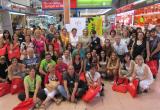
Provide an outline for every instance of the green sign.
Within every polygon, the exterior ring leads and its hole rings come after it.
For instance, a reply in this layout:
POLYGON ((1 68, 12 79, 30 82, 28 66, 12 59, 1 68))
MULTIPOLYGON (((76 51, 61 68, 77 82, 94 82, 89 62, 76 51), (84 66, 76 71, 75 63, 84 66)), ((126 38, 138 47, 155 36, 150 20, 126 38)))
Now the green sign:
POLYGON ((101 8, 108 7, 112 6, 112 0, 77 0, 77 8, 101 8))

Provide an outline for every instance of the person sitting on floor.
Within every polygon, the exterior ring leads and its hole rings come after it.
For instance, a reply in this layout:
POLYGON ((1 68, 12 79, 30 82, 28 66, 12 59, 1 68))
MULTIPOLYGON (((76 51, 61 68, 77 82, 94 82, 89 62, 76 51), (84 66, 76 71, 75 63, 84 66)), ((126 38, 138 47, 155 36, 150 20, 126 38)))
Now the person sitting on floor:
POLYGON ((68 101, 75 102, 76 104, 77 100, 77 99, 81 98, 84 94, 87 89, 87 85, 81 81, 82 82, 79 82, 79 78, 77 74, 75 72, 73 65, 70 65, 69 64, 67 73, 64 74, 64 79, 63 77, 64 83, 65 95, 67 96, 65 96, 68 101))
POLYGON ((7 65, 5 56, 0 56, 0 69, 1 67, 0 72, 0 82, 5 82, 7 79, 7 71, 8 65, 7 65))
POLYGON ((99 53, 101 54, 98 56, 98 70, 100 73, 102 78, 105 78, 106 76, 106 67, 108 62, 108 58, 103 50, 99 53))
POLYGON ((99 86, 101 89, 100 95, 103 96, 104 95, 102 82, 101 81, 101 76, 99 72, 97 72, 97 65, 93 64, 91 64, 90 72, 89 70, 86 74, 86 78, 89 89, 91 86, 91 88, 95 88, 99 86))
POLYGON ((115 80, 116 79, 118 75, 118 73, 120 61, 118 57, 115 52, 112 52, 112 53, 107 65, 107 77, 111 78, 111 80, 113 76, 115 80))
POLYGON ((132 59, 131 61, 131 56, 129 52, 128 52, 124 54, 124 63, 122 63, 120 64, 119 75, 120 78, 125 78, 130 79, 130 78, 132 75, 134 71, 135 63, 132 59))
POLYGON ((32 98, 32 96, 35 103, 37 100, 37 95, 41 86, 42 79, 41 78, 37 73, 36 75, 36 69, 34 67, 30 67, 28 71, 28 75, 24 78, 24 84, 25 92, 24 93, 20 93, 18 96, 19 100, 23 101, 29 99, 27 98, 32 98))
POLYGON ((133 79, 138 78, 140 80, 139 85, 140 92, 147 92, 150 87, 150 85, 153 83, 154 79, 153 81, 153 76, 151 71, 148 65, 145 64, 144 61, 143 57, 140 55, 139 54, 136 58, 136 63, 134 71, 132 78, 133 79))
POLYGON ((18 59, 16 58, 12 58, 11 62, 13 63, 8 67, 8 77, 10 81, 14 79, 15 78, 22 78, 22 80, 25 76, 25 73, 26 69, 24 64, 18 63, 18 59))
POLYGON ((62 81, 61 80, 63 79, 59 79, 58 74, 56 74, 55 67, 53 65, 49 64, 48 64, 47 68, 48 66, 48 73, 45 77, 45 83, 44 81, 45 85, 45 89, 44 87, 45 95, 46 93, 47 97, 43 102, 42 105, 46 106, 46 105, 52 98, 56 103, 57 104, 61 104, 59 103, 63 100, 62 99, 58 100, 59 99, 55 98, 55 96, 58 92, 58 90, 62 87, 59 87, 63 85, 60 85, 62 81))

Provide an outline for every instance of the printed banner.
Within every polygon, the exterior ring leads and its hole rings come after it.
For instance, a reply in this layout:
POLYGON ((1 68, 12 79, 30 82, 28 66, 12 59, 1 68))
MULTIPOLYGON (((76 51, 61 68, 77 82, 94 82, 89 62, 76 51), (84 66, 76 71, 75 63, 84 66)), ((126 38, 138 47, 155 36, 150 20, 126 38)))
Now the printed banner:
POLYGON ((82 36, 83 32, 83 29, 87 28, 86 27, 86 18, 80 18, 82 17, 78 18, 71 18, 70 20, 70 24, 67 24, 66 27, 69 32, 71 32, 72 28, 76 28, 77 30, 77 34, 78 36, 82 36))
POLYGON ((103 32, 102 28, 103 29, 102 25, 103 27, 102 17, 100 16, 96 17, 90 18, 88 20, 88 25, 87 25, 89 33, 93 30, 96 30, 98 36, 102 36, 102 30, 103 32))

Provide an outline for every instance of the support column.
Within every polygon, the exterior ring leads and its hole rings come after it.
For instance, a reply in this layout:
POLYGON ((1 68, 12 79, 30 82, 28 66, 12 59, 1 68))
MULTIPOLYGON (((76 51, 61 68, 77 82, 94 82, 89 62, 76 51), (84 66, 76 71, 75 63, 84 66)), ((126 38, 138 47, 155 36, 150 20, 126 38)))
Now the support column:
POLYGON ((64 25, 67 24, 71 23, 70 22, 70 0, 63 0, 64 8, 64 25))

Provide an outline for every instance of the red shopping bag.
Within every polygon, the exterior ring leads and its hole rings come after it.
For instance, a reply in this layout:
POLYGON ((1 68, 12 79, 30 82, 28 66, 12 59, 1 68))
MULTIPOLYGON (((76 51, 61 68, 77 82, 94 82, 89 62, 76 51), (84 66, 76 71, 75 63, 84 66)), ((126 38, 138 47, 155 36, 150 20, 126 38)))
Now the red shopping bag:
POLYGON ((15 107, 14 106, 13 110, 29 110, 33 108, 34 106, 34 102, 32 98, 29 98, 29 99, 20 103, 15 107))
POLYGON ((79 80, 86 82, 85 74, 86 73, 82 72, 79 77, 79 80))
POLYGON ((0 97, 5 95, 9 93, 10 93, 10 84, 8 83, 0 83, 0 97))
POLYGON ((14 94, 23 92, 24 90, 23 80, 20 78, 15 78, 12 80, 11 89, 11 94, 14 94))
POLYGON ((96 87, 98 88, 89 88, 87 92, 86 93, 82 98, 85 102, 91 102, 97 94, 101 91, 101 87, 99 86, 96 87))
POLYGON ((112 90, 118 92, 122 93, 126 93, 127 91, 127 86, 129 82, 127 78, 118 78, 118 79, 114 81, 114 83, 112 87, 112 90))
POLYGON ((132 97, 136 97, 137 96, 137 92, 139 81, 138 79, 134 79, 133 82, 129 83, 127 87, 128 91, 132 97))
POLYGON ((156 76, 158 72, 158 64, 157 60, 152 60, 146 63, 150 68, 153 75, 154 76, 156 76))

